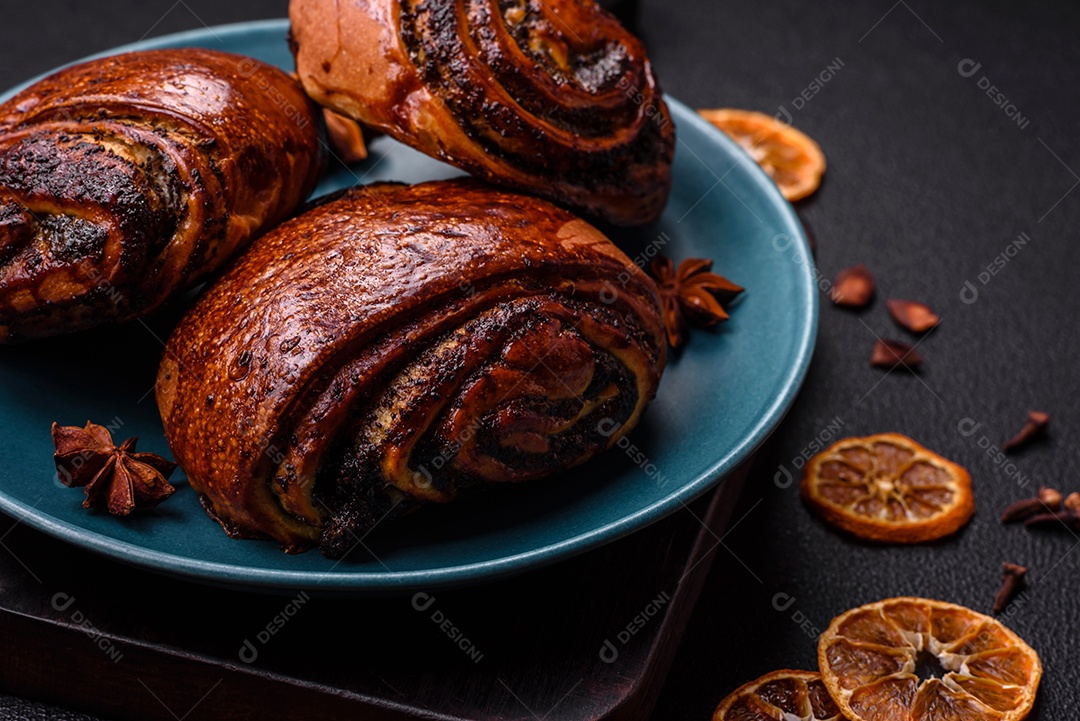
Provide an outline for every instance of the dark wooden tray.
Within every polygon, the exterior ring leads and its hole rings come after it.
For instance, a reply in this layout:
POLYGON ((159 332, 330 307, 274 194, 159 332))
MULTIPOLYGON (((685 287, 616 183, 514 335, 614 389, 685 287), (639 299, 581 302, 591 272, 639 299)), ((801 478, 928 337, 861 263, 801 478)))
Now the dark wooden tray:
POLYGON ((472 588, 371 599, 268 595, 210 588, 133 569, 76 549, 9 519, 2 526, 0 567, 0 683, 8 691, 119 719, 163 720, 298 718, 341 719, 635 719, 649 716, 745 476, 745 466, 712 492, 651 527, 572 560, 511 579, 472 588))

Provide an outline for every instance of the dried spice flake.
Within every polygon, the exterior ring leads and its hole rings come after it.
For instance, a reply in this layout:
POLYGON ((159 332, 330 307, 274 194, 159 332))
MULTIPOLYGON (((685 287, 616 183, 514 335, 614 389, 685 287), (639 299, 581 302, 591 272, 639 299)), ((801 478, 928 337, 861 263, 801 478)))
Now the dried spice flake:
POLYGON ((842 270, 836 275, 830 295, 832 301, 836 305, 853 308, 863 308, 873 299, 876 287, 875 280, 869 269, 863 263, 842 270))
POLYGON ((886 302, 890 314, 897 323, 906 329, 914 333, 924 333, 939 324, 940 318, 925 304, 915 301, 907 300, 891 299, 886 302))
POLYGON ((325 108, 323 114, 330 146, 336 156, 343 162, 347 164, 353 164, 364 160, 369 156, 361 127, 356 121, 325 108))
POLYGON ((52 436, 55 448, 54 459, 60 480, 69 487, 85 487, 84 508, 90 508, 103 503, 112 515, 126 516, 134 510, 156 506, 174 493, 175 489, 167 480, 178 465, 155 454, 135 452, 137 438, 129 438, 119 446, 114 445, 110 432, 105 427, 89 422, 84 427, 52 425, 52 436))
POLYGON ((1037 436, 1046 433, 1050 418, 1047 413, 1039 411, 1029 411, 1027 421, 1024 426, 1015 436, 1003 443, 1002 448, 1006 453, 1011 452, 1020 448, 1037 436))
POLYGON ((888 339, 878 339, 873 348, 870 361, 871 365, 875 367, 891 369, 898 367, 903 367, 913 371, 922 364, 922 358, 912 345, 900 341, 888 339))
POLYGON ((730 301, 743 291, 742 287, 711 271, 713 261, 709 259, 691 258, 682 261, 676 269, 672 259, 659 255, 650 266, 650 273, 657 281, 668 341, 672 348, 678 348, 685 343, 685 328, 687 323, 701 327, 709 327, 729 318, 721 303, 730 301))

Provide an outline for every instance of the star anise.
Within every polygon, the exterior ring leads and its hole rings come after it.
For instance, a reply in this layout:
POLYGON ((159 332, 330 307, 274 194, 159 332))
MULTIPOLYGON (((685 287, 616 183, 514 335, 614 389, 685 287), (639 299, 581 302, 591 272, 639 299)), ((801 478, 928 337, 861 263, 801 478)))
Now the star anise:
POLYGON ((709 259, 691 258, 682 261, 676 270, 673 260, 664 256, 659 256, 651 263, 650 272, 657 281, 668 341, 672 348, 679 348, 685 341, 685 328, 687 323, 702 327, 710 327, 730 317, 720 303, 729 301, 745 289, 721 276, 711 272, 713 261, 709 259))
POLYGON ((85 487, 84 508, 91 508, 104 500, 107 510, 114 515, 125 516, 137 509, 152 507, 171 496, 176 490, 167 480, 178 465, 152 453, 135 453, 137 438, 133 437, 116 446, 108 429, 88 421, 85 427, 52 425, 52 435, 55 448, 54 459, 59 478, 68 487, 85 487))

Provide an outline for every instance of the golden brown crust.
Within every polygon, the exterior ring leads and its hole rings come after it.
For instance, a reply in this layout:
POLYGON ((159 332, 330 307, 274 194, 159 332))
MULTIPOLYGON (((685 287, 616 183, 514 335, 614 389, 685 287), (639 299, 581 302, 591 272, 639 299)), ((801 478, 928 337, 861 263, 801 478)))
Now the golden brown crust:
POLYGON ((424 503, 450 501, 467 488, 492 482, 531 480, 587 460, 630 430, 655 392, 664 363, 665 346, 654 283, 594 227, 549 203, 492 189, 476 181, 448 181, 409 186, 383 184, 355 189, 281 225, 257 241, 203 297, 173 333, 158 375, 158 400, 171 448, 197 491, 205 496, 217 517, 242 534, 271 536, 291 550, 318 543, 333 554, 387 515, 424 503))
POLYGON ((59 71, 0 105, 0 342, 51 335, 142 316, 213 271, 255 235, 288 216, 315 186, 323 163, 316 110, 296 81, 281 71, 253 59, 210 50, 184 49, 136 52, 94 60, 59 71))
POLYGON ((651 222, 660 216, 670 190, 675 131, 642 43, 591 0, 442 0, 435 2, 384 0, 291 0, 290 10, 292 41, 303 86, 316 101, 484 179, 550 198, 617 224, 630 225, 651 222))

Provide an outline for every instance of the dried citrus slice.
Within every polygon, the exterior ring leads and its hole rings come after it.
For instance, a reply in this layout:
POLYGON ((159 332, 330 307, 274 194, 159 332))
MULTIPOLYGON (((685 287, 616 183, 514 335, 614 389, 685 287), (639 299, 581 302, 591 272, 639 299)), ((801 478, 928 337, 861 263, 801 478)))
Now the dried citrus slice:
POLYGON ((854 721, 900 720, 905 721, 1018 721, 1026 717, 1033 704, 1043 670, 1037 653, 998 620, 955 604, 919 598, 894 598, 852 609, 834 619, 819 640, 818 657, 823 683, 846 717, 854 721))
POLYGON ((794 670, 780 670, 770 673, 740 687, 725 698, 714 712, 713 721, 773 721, 780 718, 786 721, 844 721, 839 709, 830 696, 819 673, 794 670))
POLYGON ((842 439, 812 458, 805 467, 801 484, 804 501, 828 522, 861 538, 895 543, 917 543, 940 538, 955 532, 969 521, 975 510, 970 474, 962 467, 925 448, 906 436, 894 432, 842 439))
POLYGON ((816 142, 797 129, 775 118, 759 112, 736 109, 699 109, 699 114, 734 140, 755 160, 776 183, 787 200, 796 201, 813 193, 820 185, 821 178, 826 168, 825 156, 816 142))

